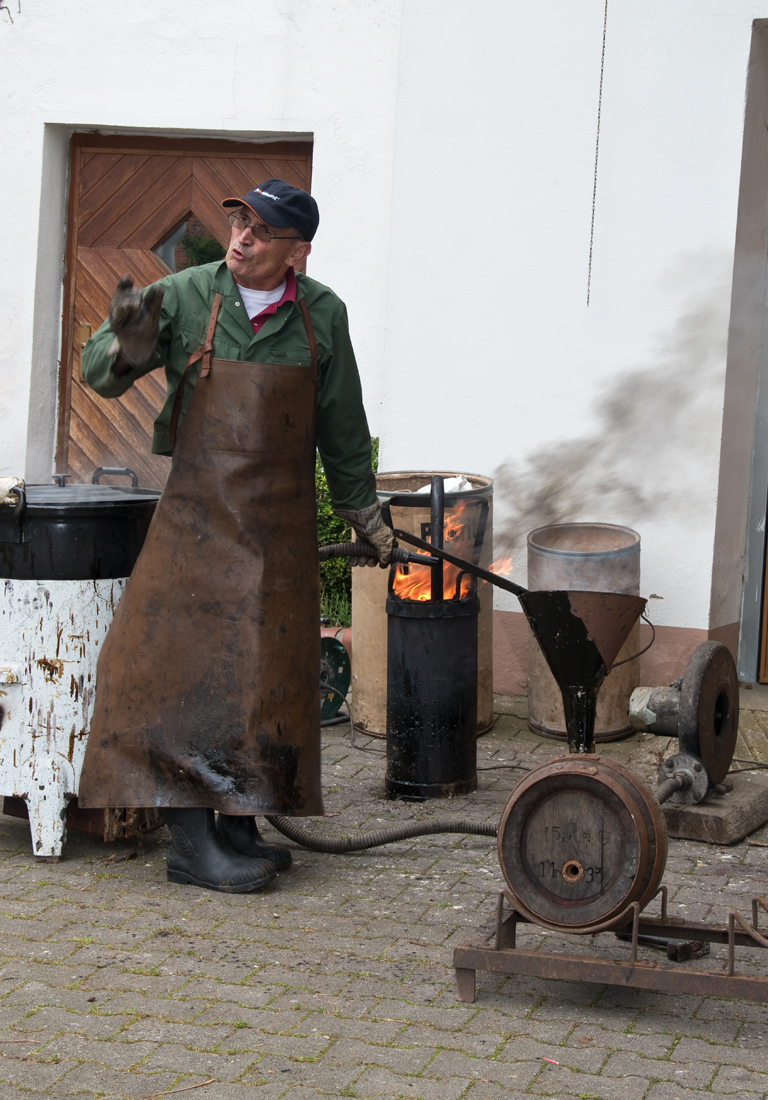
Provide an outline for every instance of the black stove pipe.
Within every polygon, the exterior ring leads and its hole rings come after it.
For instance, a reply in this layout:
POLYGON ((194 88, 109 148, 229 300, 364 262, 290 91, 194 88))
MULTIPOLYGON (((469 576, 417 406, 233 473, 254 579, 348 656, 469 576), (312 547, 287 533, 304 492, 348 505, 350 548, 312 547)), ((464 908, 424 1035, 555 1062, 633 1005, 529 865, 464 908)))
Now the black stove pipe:
MULTIPOLYGON (((431 532, 430 541, 433 547, 443 549, 444 539, 444 478, 439 475, 433 475, 431 482, 430 517, 431 532)), ((431 568, 431 601, 443 601, 443 562, 438 558, 431 568)))

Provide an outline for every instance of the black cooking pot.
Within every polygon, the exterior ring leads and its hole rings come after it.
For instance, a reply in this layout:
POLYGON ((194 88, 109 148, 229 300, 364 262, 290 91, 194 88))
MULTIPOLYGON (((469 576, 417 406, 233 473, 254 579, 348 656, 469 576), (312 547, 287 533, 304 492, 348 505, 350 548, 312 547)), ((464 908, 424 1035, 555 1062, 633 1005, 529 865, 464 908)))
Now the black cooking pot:
POLYGON ((23 490, 13 490, 17 502, 0 506, 0 577, 21 580, 77 580, 128 577, 143 544, 160 492, 139 487, 136 475, 128 469, 100 468, 92 476, 96 483, 102 473, 123 474, 132 480, 129 487, 94 484, 58 485, 29 485, 23 490))

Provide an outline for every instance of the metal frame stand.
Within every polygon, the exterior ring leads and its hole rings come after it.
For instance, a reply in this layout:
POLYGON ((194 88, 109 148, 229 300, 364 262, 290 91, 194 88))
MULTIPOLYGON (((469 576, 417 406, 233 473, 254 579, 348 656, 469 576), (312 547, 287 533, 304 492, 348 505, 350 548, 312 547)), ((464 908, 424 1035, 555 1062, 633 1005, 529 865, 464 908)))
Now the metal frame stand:
MULTIPOLYGON (((768 1002, 768 978, 735 973, 735 947, 740 946, 768 948, 768 929, 760 930, 757 923, 760 910, 768 912, 768 903, 764 897, 752 898, 752 924, 736 911, 731 911, 726 924, 690 923, 667 916, 667 890, 663 885, 654 897, 661 894, 661 913, 659 917, 641 916, 638 903, 633 903, 613 921, 594 927, 593 933, 613 931, 631 934, 631 954, 628 960, 622 961, 594 956, 577 956, 554 952, 522 950, 516 947, 517 923, 533 923, 515 909, 510 895, 503 890, 498 897, 494 946, 488 946, 488 941, 456 947, 453 955, 457 1000, 470 1003, 475 1001, 475 978, 477 970, 510 975, 519 974, 548 979, 584 981, 660 991, 768 1002), (725 969, 693 969, 637 959, 638 937, 647 935, 728 945, 728 959, 725 969)), ((555 930, 568 934, 568 928, 561 927, 555 930)))

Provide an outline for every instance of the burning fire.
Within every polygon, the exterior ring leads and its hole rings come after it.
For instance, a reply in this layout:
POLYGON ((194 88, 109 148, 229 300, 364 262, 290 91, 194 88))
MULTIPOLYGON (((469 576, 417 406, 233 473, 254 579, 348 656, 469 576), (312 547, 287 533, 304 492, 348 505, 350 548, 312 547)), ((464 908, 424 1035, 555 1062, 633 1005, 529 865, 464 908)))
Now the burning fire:
MULTIPOLYGON (((458 506, 445 514, 443 533, 445 551, 472 562, 475 549, 475 534, 463 515, 468 504, 462 500, 458 506)), ((431 600, 431 567, 421 565, 398 565, 393 582, 393 592, 401 599, 427 601, 431 600)), ((443 590, 445 600, 454 597, 460 569, 449 562, 443 562, 443 590)), ((489 567, 491 571, 503 575, 512 571, 512 558, 498 559, 489 567)), ((465 572, 461 578, 460 599, 466 598, 471 594, 473 577, 465 572)))

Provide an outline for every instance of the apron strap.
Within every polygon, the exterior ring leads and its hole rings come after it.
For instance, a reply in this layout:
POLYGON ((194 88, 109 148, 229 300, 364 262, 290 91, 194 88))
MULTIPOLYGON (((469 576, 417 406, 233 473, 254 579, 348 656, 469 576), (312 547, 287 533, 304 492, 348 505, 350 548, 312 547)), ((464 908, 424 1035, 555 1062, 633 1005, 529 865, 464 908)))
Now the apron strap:
POLYGON ((302 315, 310 347, 313 376, 313 381, 317 383, 318 375, 318 359, 315 335, 308 307, 304 298, 298 302, 302 315))
POLYGON ((217 293, 214 298, 206 338, 206 343, 189 357, 177 388, 172 411, 170 426, 171 449, 175 449, 175 444, 179 419, 187 374, 190 367, 200 359, 202 359, 202 365, 199 374, 199 378, 206 377, 209 373, 213 346, 212 342, 221 301, 221 294, 217 293))
MULTIPOLYGON (((204 378, 209 374, 213 349, 213 337, 221 302, 221 294, 217 293, 214 298, 206 338, 206 343, 189 357, 177 389, 173 406, 170 425, 171 450, 175 448, 176 438, 187 373, 190 367, 201 358, 202 363, 198 378, 204 378)), ((308 307, 303 297, 298 302, 310 346, 313 382, 316 382, 318 377, 318 360, 316 339, 308 307)))

